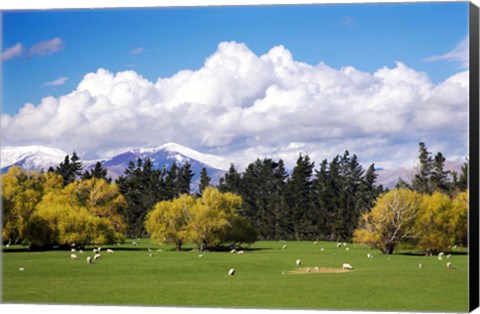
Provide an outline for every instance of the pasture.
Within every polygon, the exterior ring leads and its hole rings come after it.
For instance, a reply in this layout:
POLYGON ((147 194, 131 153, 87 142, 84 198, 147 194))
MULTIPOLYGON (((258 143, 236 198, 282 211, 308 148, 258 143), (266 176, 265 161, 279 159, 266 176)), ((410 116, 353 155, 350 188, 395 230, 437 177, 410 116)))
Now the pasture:
POLYGON ((3 247, 2 258, 2 302, 11 303, 85 304, 214 307, 231 308, 313 309, 407 311, 462 312, 468 311, 468 257, 466 249, 457 249, 450 259, 411 254, 407 251, 400 251, 388 256, 360 245, 348 244, 349 250, 344 247, 337 248, 335 242, 310 242, 259 241, 243 254, 224 252, 191 252, 188 245, 182 252, 176 252, 172 246, 155 244, 148 239, 140 239, 137 246, 132 246, 132 239, 119 246, 103 246, 101 253, 102 257, 87 265, 86 256, 93 256, 92 247, 86 249, 83 254, 76 252, 79 260, 71 260, 69 251, 28 252, 23 246, 3 247), (353 270, 344 272, 314 272, 297 274, 289 273, 305 267, 334 268, 341 269, 344 262, 353 265, 353 270), (229 276, 228 272, 233 267, 236 271, 234 276, 229 276), (106 248, 113 248, 114 254, 107 254, 106 248), (446 267, 446 262, 452 262, 453 270, 446 267), (301 266, 296 265, 296 259, 301 259, 301 266), (153 257, 149 256, 148 247, 152 250, 153 257), (367 253, 372 253, 374 258, 367 258, 367 253))

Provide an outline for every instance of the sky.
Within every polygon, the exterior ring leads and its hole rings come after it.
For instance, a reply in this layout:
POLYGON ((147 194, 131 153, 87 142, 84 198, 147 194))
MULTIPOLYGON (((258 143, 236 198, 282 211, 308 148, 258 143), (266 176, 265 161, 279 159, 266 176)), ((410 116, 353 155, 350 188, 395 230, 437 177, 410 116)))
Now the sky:
POLYGON ((468 2, 416 3, 225 6, 162 8, 2 11, 2 114, 1 118, 2 146, 44 145, 77 152, 85 159, 98 158, 132 147, 155 146, 172 141, 205 153, 220 155, 241 165, 260 157, 282 158, 292 167, 299 153, 308 153, 317 164, 347 150, 356 154, 361 162, 387 168, 413 165, 418 153, 418 143, 424 141, 432 152, 441 151, 448 159, 462 161, 468 153, 468 2))

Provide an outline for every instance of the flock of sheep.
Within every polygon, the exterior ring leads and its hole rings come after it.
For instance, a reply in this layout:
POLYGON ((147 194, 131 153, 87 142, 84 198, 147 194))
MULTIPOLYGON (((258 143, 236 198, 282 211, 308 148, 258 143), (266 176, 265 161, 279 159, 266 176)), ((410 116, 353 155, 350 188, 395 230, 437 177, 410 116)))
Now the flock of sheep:
MULTIPOLYGON (((101 258, 101 254, 102 248, 100 247, 92 249, 93 257, 90 255, 86 257, 86 261, 89 265, 94 261, 101 258)), ((70 258, 75 261, 79 259, 77 253, 84 254, 83 250, 78 250, 74 248, 74 245, 72 245, 70 258)), ((442 261, 444 257, 448 259, 451 259, 451 254, 446 255, 442 252, 438 254, 438 260, 442 261)), ((348 263, 343 263, 342 269, 347 270, 353 270, 353 266, 348 263)), ((345 247, 346 251, 350 250, 346 243, 337 243, 335 247, 340 248, 345 247)), ((230 252, 232 254, 244 254, 243 250, 232 249, 230 252)), ((234 276, 236 272, 235 268, 231 268, 228 272, 228 276, 234 276)), ((452 263, 449 260, 446 265, 448 269, 452 269, 453 267, 452 263)), ((107 254, 112 254, 115 252, 109 248, 105 250, 107 254)), ((153 257, 153 251, 148 247, 149 257, 153 257)), ((296 266, 300 266, 302 262, 299 258, 296 261, 296 266)), ((373 259, 373 253, 368 253, 367 256, 368 259, 373 259)), ((419 263, 418 266, 420 268, 424 268, 423 263, 419 263)), ((305 268, 306 273, 311 271, 310 267, 305 268)), ((286 244, 282 246, 282 249, 287 249, 288 246, 286 244)), ((132 242, 132 246, 138 246, 137 242, 132 242)), ((203 254, 199 254, 198 257, 203 259, 203 254)), ((314 267, 315 272, 319 271, 318 267, 314 267)), ((314 245, 319 244, 315 240, 314 245)), ((322 248, 319 250, 323 251, 326 249, 322 248)), ((282 274, 286 274, 283 271, 282 274)), ((160 249, 157 251, 161 251, 160 249)))

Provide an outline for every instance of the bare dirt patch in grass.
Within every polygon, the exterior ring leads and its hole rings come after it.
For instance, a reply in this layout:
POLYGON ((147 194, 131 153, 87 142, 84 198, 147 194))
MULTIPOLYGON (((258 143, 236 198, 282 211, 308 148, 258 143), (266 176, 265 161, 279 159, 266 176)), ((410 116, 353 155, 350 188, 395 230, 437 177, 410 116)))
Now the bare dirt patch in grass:
POLYGON ((287 272, 289 273, 287 274, 304 274, 323 273, 341 273, 348 272, 351 270, 341 268, 337 268, 317 267, 306 267, 302 268, 299 268, 295 270, 287 272))

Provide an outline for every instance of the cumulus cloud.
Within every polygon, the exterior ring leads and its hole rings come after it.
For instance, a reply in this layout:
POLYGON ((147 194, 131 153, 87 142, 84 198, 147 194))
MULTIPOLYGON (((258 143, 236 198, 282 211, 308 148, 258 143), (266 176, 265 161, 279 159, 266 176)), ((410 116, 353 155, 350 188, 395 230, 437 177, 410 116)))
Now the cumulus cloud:
POLYGON ((63 49, 64 45, 64 43, 61 38, 53 38, 53 39, 46 41, 39 42, 28 49, 28 53, 29 57, 38 56, 44 56, 53 54, 63 49))
POLYGON ((464 157, 467 151, 468 127, 468 71, 459 73, 438 84, 433 84, 427 74, 415 70, 400 62, 391 67, 384 67, 372 73, 366 72, 350 67, 335 69, 323 63, 312 65, 296 61, 287 47, 277 46, 260 56, 252 52, 244 43, 222 42, 199 70, 182 70, 171 77, 160 78, 153 83, 132 70, 115 73, 102 69, 85 75, 74 91, 61 97, 46 97, 37 105, 27 104, 14 116, 3 115, 1 127, 5 145, 48 144, 69 151, 75 150, 90 158, 124 147, 157 145, 173 141, 203 152, 222 155, 242 165, 259 157, 283 158, 289 166, 293 165, 300 152, 307 153, 318 163, 325 158, 330 159, 346 150, 357 154, 362 162, 388 167, 411 165, 417 156, 418 142, 425 141, 432 150, 441 151, 448 157, 464 157))
POLYGON ((16 57, 20 57, 23 53, 24 49, 23 45, 20 43, 18 43, 13 46, 8 48, 2 53, 0 55, 0 61, 6 61, 10 59, 12 59, 16 57))
POLYGON ((67 77, 61 77, 52 81, 47 82, 42 85, 46 86, 60 86, 65 84, 68 79, 67 77))
POLYGON ((461 42, 457 44, 455 48, 451 51, 439 56, 434 56, 423 59, 428 62, 439 61, 444 60, 451 61, 460 62, 463 68, 467 69, 469 66, 469 40, 468 36, 461 41, 461 42))

